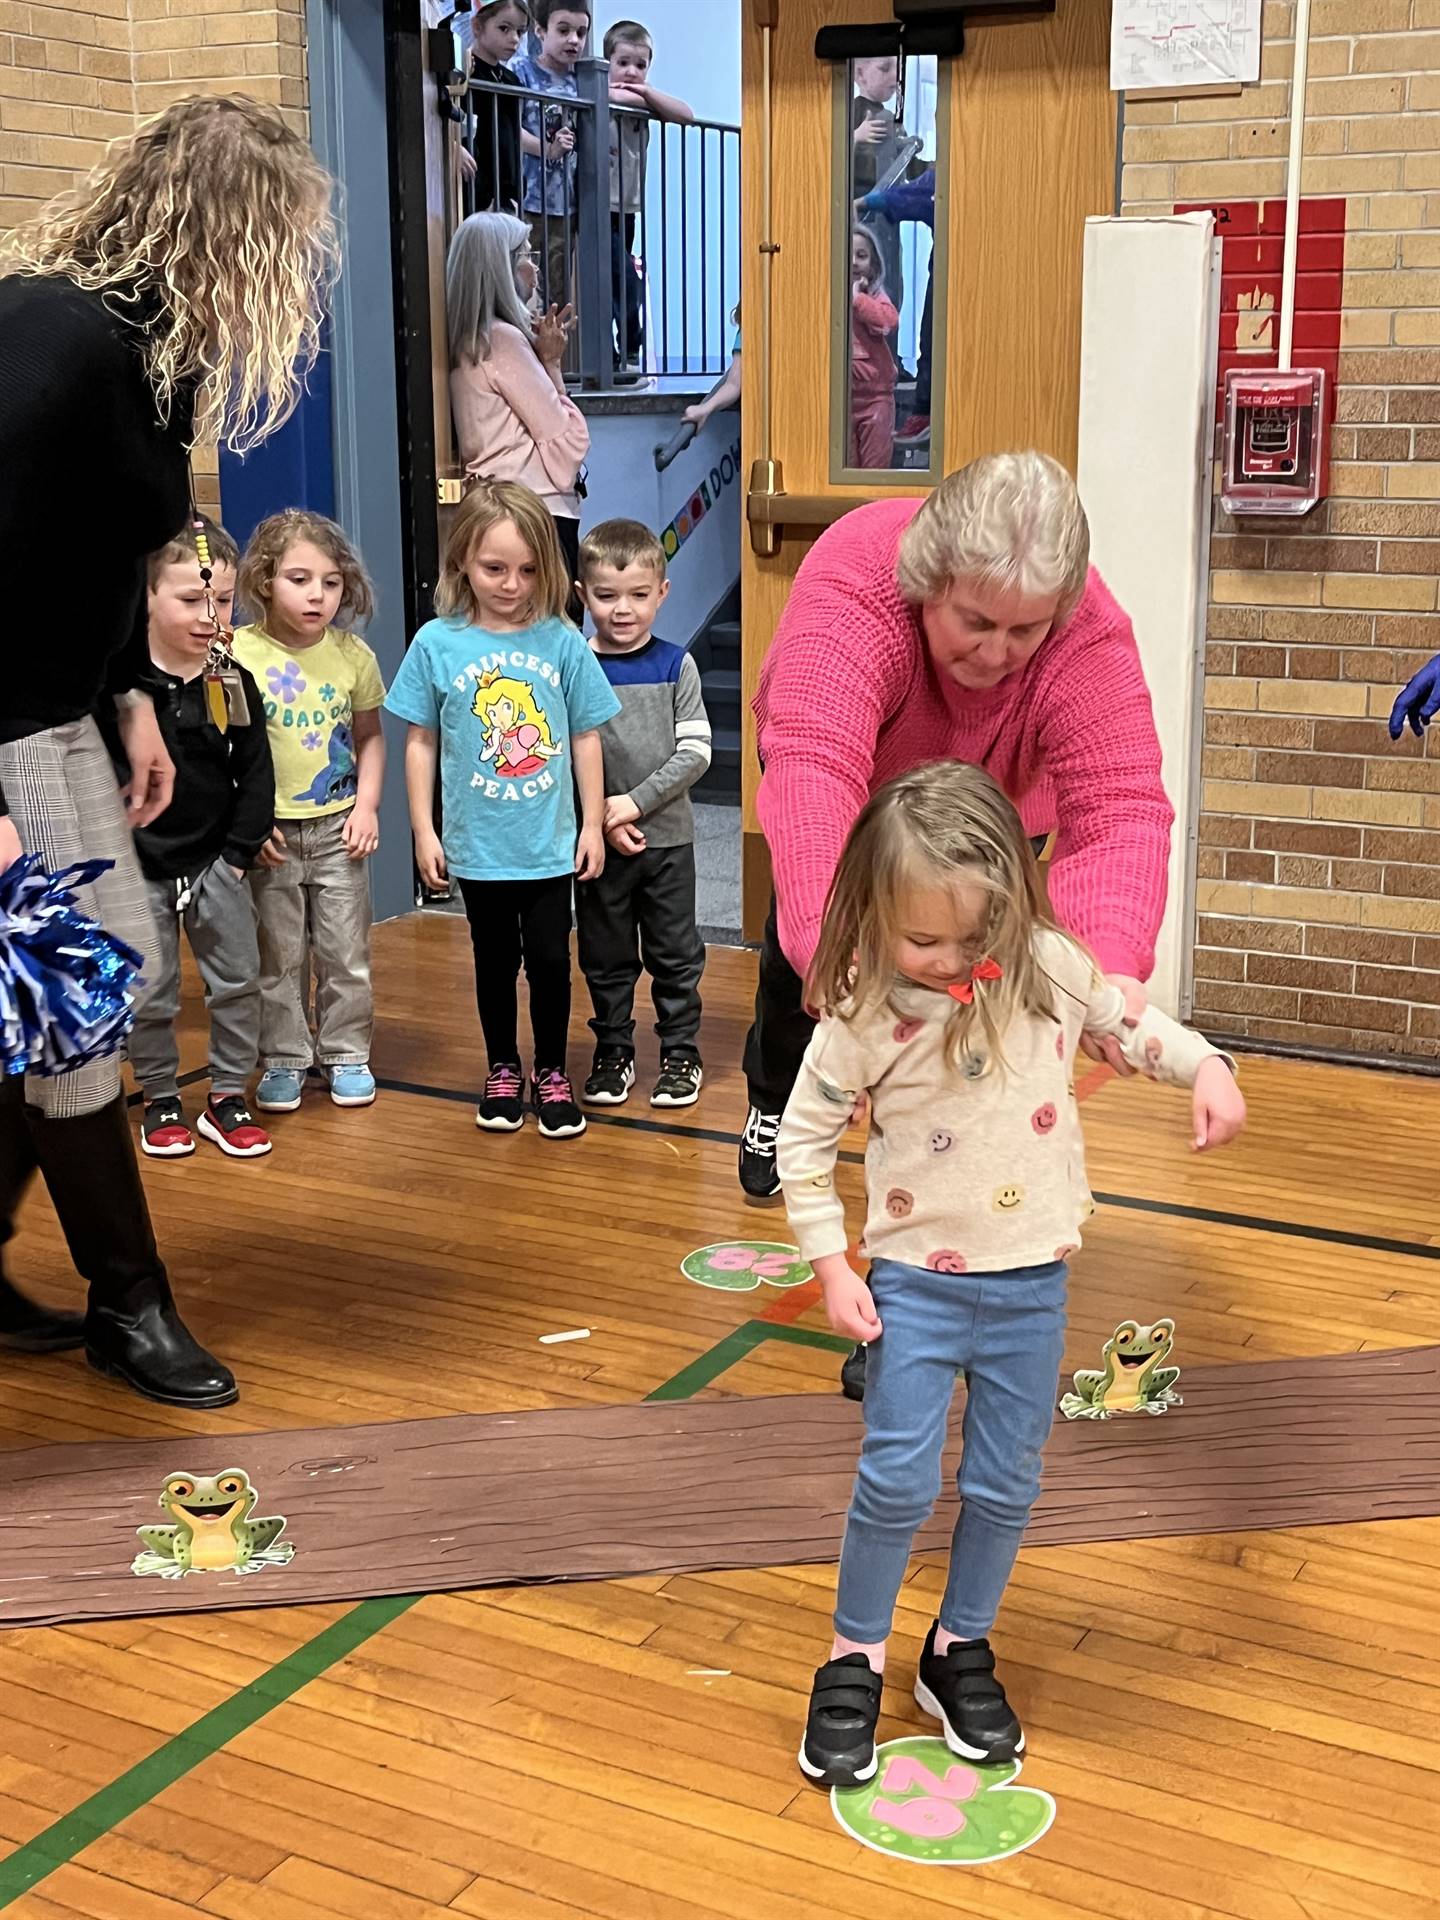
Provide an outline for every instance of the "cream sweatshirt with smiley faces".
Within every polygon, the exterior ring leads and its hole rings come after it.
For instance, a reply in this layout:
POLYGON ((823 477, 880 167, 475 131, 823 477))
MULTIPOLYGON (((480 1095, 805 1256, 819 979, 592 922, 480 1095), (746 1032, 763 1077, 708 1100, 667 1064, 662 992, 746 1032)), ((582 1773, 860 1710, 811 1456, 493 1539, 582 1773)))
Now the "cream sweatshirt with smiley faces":
POLYGON ((779 1131, 778 1168, 792 1230, 806 1260, 845 1252, 849 1242, 835 1176, 839 1148, 859 1093, 871 1097, 871 1126, 865 1161, 868 1210, 861 1252, 942 1272, 994 1272, 1050 1264, 1079 1250, 1082 1221, 1093 1211, 1072 1078, 1081 1033, 1118 1036, 1127 1060, 1149 1079, 1187 1088, 1216 1048, 1153 1007, 1135 1028, 1125 1026, 1123 994, 1096 972, 1089 958, 1064 937, 1045 931, 1036 936, 1036 957, 1055 985, 1053 1019, 1022 1014, 1005 1034, 1005 1069, 977 1054, 956 1065, 945 1054, 945 1030, 954 1005, 949 996, 906 983, 896 986, 892 1007, 855 1021, 824 1017, 812 1038, 779 1131))

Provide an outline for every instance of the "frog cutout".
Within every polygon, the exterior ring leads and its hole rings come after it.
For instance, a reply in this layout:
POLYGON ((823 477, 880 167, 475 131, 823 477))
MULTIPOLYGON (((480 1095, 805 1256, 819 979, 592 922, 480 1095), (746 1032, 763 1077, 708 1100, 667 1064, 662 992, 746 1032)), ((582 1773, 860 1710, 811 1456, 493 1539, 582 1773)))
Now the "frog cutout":
POLYGON ((137 1575, 179 1579, 192 1572, 233 1571, 237 1576, 255 1573, 267 1566, 287 1564, 294 1555, 294 1544, 280 1539, 287 1521, 281 1516, 249 1519, 258 1496, 242 1469, 228 1469, 213 1478, 178 1472, 166 1477, 158 1502, 174 1524, 138 1528, 137 1532, 145 1550, 136 1556, 131 1571, 137 1575))
POLYGON ((831 1791, 831 1810, 840 1827, 863 1846, 902 1862, 934 1866, 977 1866, 1005 1859, 1034 1845, 1047 1832, 1055 1816, 1055 1802, 1047 1792, 1016 1784, 1021 1762, 983 1764, 960 1761, 938 1738, 913 1736, 892 1741, 877 1748, 874 1778, 857 1788, 831 1791))
POLYGON ((707 1288, 731 1291, 754 1291, 763 1284, 783 1290, 802 1285, 813 1278, 813 1270, 793 1245, 760 1241, 750 1242, 717 1242, 690 1253, 681 1263, 680 1270, 687 1279, 707 1288))
POLYGON ((1103 1348, 1101 1368, 1079 1370, 1073 1376, 1074 1390, 1063 1395, 1059 1409, 1067 1419, 1108 1419, 1112 1414, 1143 1411, 1157 1416, 1183 1400, 1173 1389, 1181 1370, 1163 1364, 1172 1351, 1176 1323, 1164 1317, 1147 1326, 1130 1319, 1121 1323, 1103 1348))

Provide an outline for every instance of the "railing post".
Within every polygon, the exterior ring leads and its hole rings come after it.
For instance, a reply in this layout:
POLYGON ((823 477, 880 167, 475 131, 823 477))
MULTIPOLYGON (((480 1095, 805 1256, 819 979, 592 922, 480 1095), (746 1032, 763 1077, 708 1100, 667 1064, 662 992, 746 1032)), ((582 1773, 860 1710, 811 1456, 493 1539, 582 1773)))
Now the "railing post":
POLYGON ((582 385, 608 391, 614 380, 610 174, 611 119, 608 86, 609 61, 588 55, 578 61, 576 71, 579 95, 590 107, 579 115, 577 187, 578 257, 576 292, 582 385))

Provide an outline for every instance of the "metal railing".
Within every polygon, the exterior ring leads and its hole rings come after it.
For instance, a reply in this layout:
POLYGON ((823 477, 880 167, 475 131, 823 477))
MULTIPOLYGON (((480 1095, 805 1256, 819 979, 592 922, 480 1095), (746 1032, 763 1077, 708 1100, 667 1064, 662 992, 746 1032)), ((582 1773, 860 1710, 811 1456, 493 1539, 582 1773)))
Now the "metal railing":
POLYGON ((719 121, 663 122, 609 100, 608 61, 588 57, 576 64, 577 96, 471 80, 464 135, 477 167, 464 192, 465 211, 514 208, 531 224, 540 298, 544 304, 574 305, 577 320, 565 377, 589 389, 605 390, 648 374, 716 377, 728 367, 735 329, 730 317, 739 300, 740 212, 740 128, 719 121), (526 124, 546 142, 546 156, 520 155, 526 124), (573 133, 573 153, 560 153, 566 131, 573 133))

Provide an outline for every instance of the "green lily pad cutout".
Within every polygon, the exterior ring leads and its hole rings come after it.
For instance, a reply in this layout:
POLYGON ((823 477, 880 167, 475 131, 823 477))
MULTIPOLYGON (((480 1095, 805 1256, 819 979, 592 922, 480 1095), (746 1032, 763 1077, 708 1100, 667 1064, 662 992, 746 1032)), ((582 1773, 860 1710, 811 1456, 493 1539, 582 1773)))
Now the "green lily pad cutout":
POLYGON ((681 1272, 691 1281, 714 1290, 753 1291, 763 1284, 787 1290, 813 1279, 813 1268, 800 1257, 797 1247, 780 1243, 730 1241, 713 1244, 690 1253, 681 1263, 681 1272))
POLYGON ((939 1739, 913 1737, 890 1742, 877 1749, 877 1774, 861 1788, 831 1791, 831 1807, 840 1826, 863 1845, 894 1858, 932 1865, 974 1865, 992 1863, 1029 1848, 1045 1834, 1055 1817, 1055 1802, 1047 1792, 1012 1784, 1021 1770, 1018 1762, 980 1767, 958 1759, 939 1739))

